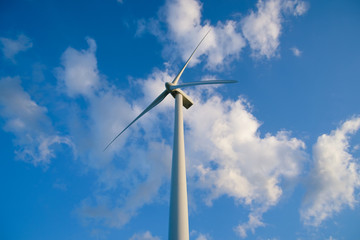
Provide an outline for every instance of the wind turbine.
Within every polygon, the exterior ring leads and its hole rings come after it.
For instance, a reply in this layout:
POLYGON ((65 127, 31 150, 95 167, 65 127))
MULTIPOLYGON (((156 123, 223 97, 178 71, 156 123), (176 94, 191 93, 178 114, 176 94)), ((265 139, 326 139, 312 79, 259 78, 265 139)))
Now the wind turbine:
POLYGON ((189 240, 188 212, 187 192, 186 175, 185 156, 184 137, 183 120, 182 105, 187 109, 193 105, 193 102, 190 97, 183 92, 180 88, 208 84, 224 84, 238 82, 233 80, 211 80, 178 84, 179 79, 196 51, 210 31, 208 31, 192 53, 181 70, 177 75, 172 82, 165 82, 165 90, 142 112, 129 124, 105 147, 104 151, 127 129, 142 116, 161 102, 170 93, 175 99, 175 118, 174 137, 172 163, 171 180, 170 214, 169 219, 169 240, 189 240))

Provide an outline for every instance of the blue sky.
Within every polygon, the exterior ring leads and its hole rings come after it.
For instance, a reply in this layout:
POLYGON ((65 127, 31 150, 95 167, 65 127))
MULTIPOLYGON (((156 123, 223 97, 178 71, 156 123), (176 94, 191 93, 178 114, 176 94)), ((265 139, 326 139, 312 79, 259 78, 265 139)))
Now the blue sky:
POLYGON ((153 1, 135 0, 77 1, 5 0, 0 3, 0 123, 1 160, 0 238, 9 240, 48 239, 108 239, 151 240, 167 239, 168 224, 174 101, 170 96, 125 132, 106 152, 102 151, 108 142, 131 121, 163 90, 165 82, 172 80, 202 37, 210 28, 210 32, 179 81, 187 82, 211 79, 236 79, 238 84, 215 87, 199 87, 184 90, 195 102, 194 106, 184 112, 189 208, 190 240, 243 239, 359 239, 360 137, 360 93, 360 5, 358 1, 245 0, 241 1, 228 0, 220 1, 176 0, 153 1))

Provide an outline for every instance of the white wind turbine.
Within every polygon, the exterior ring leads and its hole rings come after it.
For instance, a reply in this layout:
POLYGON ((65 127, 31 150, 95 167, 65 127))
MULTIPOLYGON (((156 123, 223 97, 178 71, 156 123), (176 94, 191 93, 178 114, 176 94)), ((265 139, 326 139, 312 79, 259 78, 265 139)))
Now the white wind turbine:
POLYGON ((104 151, 128 128, 141 117, 157 105, 170 93, 175 99, 175 123, 174 134, 173 157, 172 161, 171 184, 170 210, 169 225, 169 240, 189 240, 188 212, 187 191, 186 177, 185 156, 184 139, 183 120, 182 105, 187 109, 193 105, 191 98, 179 89, 186 87, 207 84, 220 84, 233 83, 238 82, 233 80, 211 80, 178 84, 180 78, 192 57, 198 48, 210 31, 209 30, 199 43, 181 70, 171 83, 166 81, 165 86, 165 90, 142 112, 128 125, 107 145, 104 151))

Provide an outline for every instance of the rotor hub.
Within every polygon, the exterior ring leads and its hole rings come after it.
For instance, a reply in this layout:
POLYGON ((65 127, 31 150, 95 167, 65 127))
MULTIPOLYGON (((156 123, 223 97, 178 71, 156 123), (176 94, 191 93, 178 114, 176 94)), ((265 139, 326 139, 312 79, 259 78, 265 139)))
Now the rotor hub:
POLYGON ((172 88, 170 87, 175 85, 169 82, 166 82, 165 85, 166 90, 170 93, 174 90, 170 89, 172 88))

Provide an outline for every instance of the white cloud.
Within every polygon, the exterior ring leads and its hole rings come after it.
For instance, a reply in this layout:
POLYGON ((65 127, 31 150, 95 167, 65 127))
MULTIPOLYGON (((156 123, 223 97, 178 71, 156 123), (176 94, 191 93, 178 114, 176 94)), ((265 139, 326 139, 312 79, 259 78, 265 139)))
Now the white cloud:
POLYGON ((290 48, 290 49, 296 57, 300 57, 302 54, 302 53, 298 48, 294 47, 292 48, 290 48))
POLYGON ((235 21, 229 20, 225 22, 218 22, 215 26, 211 26, 208 21, 201 21, 201 12, 202 4, 196 0, 172 0, 167 1, 163 10, 165 20, 168 30, 166 39, 176 43, 175 45, 167 46, 172 49, 175 47, 185 61, 199 42, 208 30, 212 29, 209 35, 200 48, 190 64, 193 65, 199 62, 199 58, 202 54, 207 56, 207 67, 212 68, 217 68, 223 66, 227 60, 238 57, 241 50, 245 45, 245 41, 241 35, 237 30, 237 25, 235 21))
POLYGON ((32 45, 31 39, 24 35, 25 34, 21 34, 16 38, 18 39, 12 39, 1 37, 0 36, 0 41, 2 44, 3 45, 2 50, 5 57, 13 61, 15 61, 14 59, 15 55, 22 51, 26 51, 27 49, 31 48, 33 44, 32 45))
POLYGON ((166 21, 168 24, 170 29, 174 35, 178 35, 178 37, 182 36, 194 30, 194 28, 201 27, 201 8, 202 6, 199 1, 193 0, 176 0, 172 1, 166 1, 166 21))
POLYGON ((281 31, 281 0, 269 0, 264 2, 260 0, 257 5, 257 12, 252 12, 242 20, 242 30, 245 37, 249 42, 251 48, 255 57, 260 57, 265 56, 269 58, 274 56, 279 45, 279 38, 281 31))
POLYGON ((152 236, 152 235, 149 231, 145 231, 147 232, 135 234, 128 240, 160 240, 160 238, 156 236, 152 236))
POLYGON ((280 42, 282 23, 285 16, 291 15, 298 16, 303 14, 307 11, 308 6, 305 2, 297 0, 269 0, 263 1, 259 0, 256 11, 252 11, 241 19, 233 20, 220 21, 213 25, 207 20, 202 19, 202 3, 198 0, 167 0, 164 7, 160 11, 160 22, 150 18, 148 25, 143 19, 138 22, 138 26, 137 35, 141 35, 147 29, 162 41, 167 43, 165 50, 169 56, 173 55, 175 49, 185 62, 195 47, 208 30, 212 30, 193 58, 190 66, 197 64, 201 56, 206 56, 206 67, 212 69, 221 69, 234 59, 238 58, 242 50, 246 45, 246 39, 252 51, 252 56, 256 58, 260 58, 264 57, 269 58, 276 56, 280 42), (165 22, 166 30, 160 31, 160 25, 161 21, 165 22))
POLYGON ((5 119, 5 123, 4 130, 13 133, 16 137, 14 141, 16 148, 16 154, 19 159, 30 162, 36 165, 40 164, 46 166, 55 155, 51 147, 55 144, 65 144, 72 146, 70 139, 66 137, 58 136, 54 131, 50 120, 46 115, 47 109, 38 105, 37 103, 33 101, 27 92, 25 92, 21 85, 19 77, 11 78, 12 77, 8 77, 0 79, 0 116, 5 119))
POLYGON ((207 65, 210 67, 222 65, 227 62, 225 61, 232 58, 237 58, 242 48, 245 47, 245 42, 241 34, 237 30, 237 22, 229 20, 224 23, 220 22, 213 28, 214 34, 215 42, 212 47, 209 47, 208 52, 208 61, 207 65))
POLYGON ((257 4, 257 12, 251 11, 249 15, 242 19, 241 23, 244 36, 248 41, 253 52, 253 57, 265 57, 270 58, 276 56, 280 43, 279 36, 280 38, 283 19, 285 13, 294 15, 296 16, 304 14, 307 10, 307 5, 303 1, 293 0, 271 0, 263 1, 259 0, 257 4))
POLYGON ((98 71, 97 66, 97 62, 95 54, 96 50, 96 44, 94 40, 90 38, 87 38, 87 42, 89 46, 89 50, 83 50, 79 51, 74 49, 70 47, 63 53, 62 58, 62 62, 63 68, 60 68, 58 72, 59 75, 58 78, 63 80, 67 94, 70 96, 75 96, 79 94, 84 95, 88 95, 92 93, 99 85, 100 80, 98 71))
POLYGON ((324 134, 318 138, 317 142, 313 147, 313 153, 314 165, 312 170, 311 170, 307 186, 307 192, 304 199, 301 211, 301 218, 305 224, 317 226, 322 223, 325 219, 332 217, 333 214, 340 211, 346 206, 353 207, 356 202, 355 192, 360 186, 360 167, 358 161, 349 153, 350 143, 350 135, 356 133, 360 128, 360 117, 354 117, 341 125, 338 129, 334 130, 329 134, 324 134))
POLYGON ((235 229, 238 234, 243 238, 245 238, 247 237, 247 233, 249 230, 254 234, 256 228, 261 227, 266 225, 261 221, 261 220, 263 212, 267 211, 264 209, 266 211, 261 211, 258 213, 254 213, 256 214, 250 213, 249 215, 249 219, 247 223, 245 223, 238 225, 235 229))
POLYGON ((288 180, 296 178, 300 173, 302 164, 306 157, 304 150, 305 146, 302 141, 291 137, 289 132, 279 131, 276 135, 266 134, 262 138, 259 131, 260 123, 251 113, 245 100, 241 98, 236 101, 224 100, 218 95, 208 96, 207 100, 202 101, 199 93, 191 92, 196 104, 184 113, 187 126, 186 137, 189 140, 186 145, 189 164, 188 173, 194 185, 208 193, 205 202, 209 205, 220 196, 227 196, 233 198, 235 203, 245 204, 250 208, 249 222, 239 225, 236 229, 243 238, 247 231, 263 225, 261 218, 263 213, 278 203, 283 191, 280 185, 288 180))

